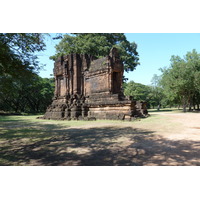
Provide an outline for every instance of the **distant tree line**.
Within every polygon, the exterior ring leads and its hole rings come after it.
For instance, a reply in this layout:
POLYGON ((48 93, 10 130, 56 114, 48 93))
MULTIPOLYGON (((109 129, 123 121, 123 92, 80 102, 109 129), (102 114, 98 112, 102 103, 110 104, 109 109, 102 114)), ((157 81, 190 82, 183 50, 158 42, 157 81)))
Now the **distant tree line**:
POLYGON ((152 84, 149 86, 144 85, 132 82, 126 83, 124 86, 124 91, 126 95, 132 95, 136 100, 140 100, 147 101, 149 108, 155 108, 155 104, 159 110, 160 106, 165 107, 178 106, 178 107, 182 106, 184 113, 187 109, 190 110, 200 110, 200 54, 196 50, 192 50, 192 52, 188 52, 182 59, 180 56, 172 56, 171 59, 170 67, 166 68, 162 68, 160 69, 162 73, 160 76, 154 75, 152 80, 152 84))
POLYGON ((161 106, 164 107, 168 106, 167 105, 167 101, 166 103, 165 100, 163 90, 158 84, 159 78, 157 75, 153 75, 155 76, 152 79, 152 84, 150 85, 145 85, 140 83, 136 83, 133 81, 128 82, 123 84, 124 92, 125 96, 132 96, 132 97, 134 100, 143 101, 147 103, 147 108, 155 108, 159 110, 161 106))
POLYGON ((28 78, 28 79, 25 77, 20 79, 14 78, 13 77, 9 75, 5 76, 0 76, 0 110, 5 111, 20 113, 20 112, 33 113, 37 113, 44 112, 49 104, 51 103, 54 91, 54 80, 53 78, 47 79, 49 78, 42 78, 35 74, 35 75, 28 78))

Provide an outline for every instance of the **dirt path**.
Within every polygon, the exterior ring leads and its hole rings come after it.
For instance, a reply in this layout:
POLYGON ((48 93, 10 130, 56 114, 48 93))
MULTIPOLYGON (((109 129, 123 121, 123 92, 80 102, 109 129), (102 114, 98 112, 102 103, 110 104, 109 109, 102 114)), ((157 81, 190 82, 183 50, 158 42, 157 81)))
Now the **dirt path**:
MULTIPOLYGON (((113 152, 111 156, 115 155, 115 159, 111 159, 113 165, 160 165, 158 166, 167 165, 180 165, 200 165, 200 153, 199 155, 200 147, 200 114, 196 113, 169 113, 160 113, 152 114, 150 118, 143 121, 139 121, 134 123, 125 122, 123 123, 116 123, 114 127, 118 131, 123 130, 119 137, 115 139, 113 137, 113 142, 112 146, 108 145, 106 148, 108 154, 103 156, 109 160, 110 151, 113 152)), ((88 131, 93 128, 99 128, 108 127, 107 130, 109 130, 109 128, 113 128, 113 123, 106 122, 107 123, 88 125, 82 126, 83 130, 88 131)), ((99 148, 100 152, 104 148, 99 148)), ((100 165, 102 164, 100 161, 100 165)))
POLYGON ((166 131, 163 133, 165 134, 161 135, 169 139, 176 140, 181 139, 181 140, 200 141, 200 113, 158 113, 157 115, 165 116, 169 119, 169 131, 164 130, 166 131), (171 129, 170 126, 171 123, 172 124, 171 129))
MULTIPOLYGON (((153 132, 153 136, 151 139, 143 140, 135 146, 139 145, 139 148, 143 149, 145 153, 137 160, 142 165, 173 165, 177 166, 177 165, 181 166, 186 165, 200 165, 200 154, 199 156, 200 148, 200 113, 169 113, 157 113, 152 116, 157 116, 162 117, 158 120, 158 124, 154 122, 146 125, 144 130, 148 130, 153 132)), ((136 127, 138 128, 142 128, 140 124, 137 124, 136 127)))

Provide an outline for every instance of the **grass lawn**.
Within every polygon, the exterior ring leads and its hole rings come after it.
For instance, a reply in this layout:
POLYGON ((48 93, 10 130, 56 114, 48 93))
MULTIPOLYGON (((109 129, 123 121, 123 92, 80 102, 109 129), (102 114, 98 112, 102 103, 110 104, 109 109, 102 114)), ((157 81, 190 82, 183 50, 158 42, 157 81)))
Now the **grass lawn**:
MULTIPOLYGON (((97 166, 106 165, 168 165, 199 165, 199 154, 197 154, 200 138, 197 138, 198 129, 191 129, 193 132, 189 135, 195 137, 196 143, 190 140, 186 143, 184 142, 188 135, 184 135, 188 130, 184 122, 178 120, 181 115, 181 120, 186 120, 186 116, 190 119, 196 117, 199 123, 199 114, 186 114, 175 111, 167 111, 165 112, 152 112, 150 117, 132 122, 112 121, 105 120, 89 121, 70 121, 40 120, 35 118, 38 116, 0 116, 0 166, 14 165, 16 166, 21 165, 30 166, 47 165, 93 165, 97 166), (182 150, 187 150, 190 154, 184 154, 182 150), (190 155, 190 159, 187 158, 190 155)), ((198 125, 192 124, 193 128, 198 125)))

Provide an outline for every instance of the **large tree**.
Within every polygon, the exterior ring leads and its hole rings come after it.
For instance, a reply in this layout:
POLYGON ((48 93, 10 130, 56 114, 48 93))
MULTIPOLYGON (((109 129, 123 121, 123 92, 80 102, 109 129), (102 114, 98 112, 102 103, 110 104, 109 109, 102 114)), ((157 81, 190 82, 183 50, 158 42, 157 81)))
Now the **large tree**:
POLYGON ((44 34, 36 33, 0 33, 0 110, 15 111, 31 111, 36 112, 40 110, 45 110, 40 105, 42 104, 46 106, 45 101, 49 104, 49 99, 51 100, 52 89, 50 91, 48 84, 44 84, 45 80, 42 79, 35 73, 40 69, 41 65, 38 61, 36 53, 45 50, 44 34), (42 93, 41 89, 48 87, 50 94, 47 94, 46 89, 42 93))
POLYGON ((24 73, 29 72, 33 72, 34 70, 38 70, 40 66, 37 57, 35 53, 41 51, 45 50, 44 36, 43 34, 37 33, 0 33, 0 76, 7 74, 9 74, 13 76, 24 76, 24 73))
POLYGON ((172 56, 171 61, 171 67, 162 69, 163 74, 162 76, 161 83, 164 89, 166 95, 168 99, 175 102, 183 105, 183 109, 185 112, 188 105, 191 109, 191 105, 195 106, 196 104, 199 108, 200 98, 199 100, 200 88, 200 54, 195 50, 191 51, 193 52, 189 52, 182 58, 178 56, 172 56))
POLYGON ((72 34, 65 34, 59 44, 55 46, 56 50, 56 54, 53 56, 51 56, 51 59, 56 60, 59 56, 72 53, 87 54, 97 57, 97 58, 100 57, 108 55, 110 50, 112 47, 116 47, 119 49, 122 61, 123 61, 124 65, 126 71, 133 71, 139 63, 139 56, 137 50, 137 46, 135 42, 129 42, 126 38, 126 36, 122 33, 76 33, 72 34))

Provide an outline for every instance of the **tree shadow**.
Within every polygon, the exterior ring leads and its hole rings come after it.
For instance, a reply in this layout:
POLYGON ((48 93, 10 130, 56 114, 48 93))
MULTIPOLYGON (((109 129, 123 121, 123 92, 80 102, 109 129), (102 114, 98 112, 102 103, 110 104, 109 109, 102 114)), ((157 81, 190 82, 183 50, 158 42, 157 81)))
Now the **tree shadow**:
POLYGON ((34 130, 34 123, 32 123, 30 133, 23 129, 17 130, 7 130, 2 134, 0 134, 0 165, 30 165, 55 166, 59 165, 64 166, 118 166, 137 166, 150 165, 165 166, 174 165, 178 166, 189 165, 200 165, 200 156, 199 152, 200 148, 200 142, 181 140, 178 141, 168 140, 162 137, 154 135, 154 132, 143 129, 138 129, 131 127, 126 127, 120 128, 116 126, 89 128, 61 128, 60 125, 39 124, 38 123, 34 130))
POLYGON ((175 110, 169 109, 161 109, 159 110, 152 110, 148 111, 149 113, 162 112, 171 112, 175 110))

